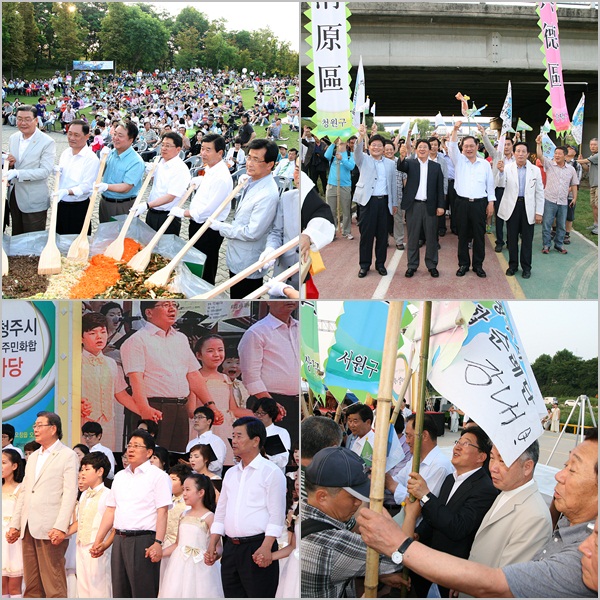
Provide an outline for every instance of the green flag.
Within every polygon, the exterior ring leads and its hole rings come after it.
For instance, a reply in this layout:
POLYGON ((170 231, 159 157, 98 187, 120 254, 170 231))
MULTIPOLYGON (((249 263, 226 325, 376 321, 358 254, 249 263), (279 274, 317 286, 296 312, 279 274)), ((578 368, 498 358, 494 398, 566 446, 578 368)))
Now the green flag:
POLYGON ((518 121, 516 129, 517 132, 522 131, 532 131, 532 127, 530 126, 519 118, 518 121))
POLYGON ((307 381, 310 388, 317 397, 324 403, 326 392, 322 378, 322 371, 320 363, 318 332, 318 323, 315 302, 303 301, 300 308, 301 336, 300 344, 301 348, 301 376, 307 381))

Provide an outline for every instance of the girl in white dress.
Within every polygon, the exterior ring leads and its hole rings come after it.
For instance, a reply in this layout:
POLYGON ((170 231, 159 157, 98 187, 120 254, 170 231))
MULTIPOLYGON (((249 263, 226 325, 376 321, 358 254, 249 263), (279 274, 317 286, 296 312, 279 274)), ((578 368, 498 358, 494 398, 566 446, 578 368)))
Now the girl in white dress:
POLYGON ((22 598, 22 579, 23 573, 22 544, 20 538, 14 544, 8 544, 6 537, 24 474, 25 468, 25 462, 16 450, 6 449, 2 451, 2 584, 2 597, 22 598))
POLYGON ((163 556, 171 556, 161 583, 158 598, 224 598, 221 580, 219 561, 210 567, 204 563, 204 555, 210 539, 210 528, 213 522, 215 506, 214 488, 210 480, 204 475, 194 473, 185 480, 183 490, 184 501, 190 508, 183 513, 180 520, 176 542, 164 550, 163 556))
MULTIPOLYGON (((195 346, 194 351, 197 358, 201 363, 200 375, 204 378, 215 407, 224 415, 224 423, 220 425, 212 425, 212 432, 223 440, 226 444, 227 451, 224 464, 230 466, 234 464, 234 458, 230 443, 226 441, 232 438, 233 429, 232 425, 235 420, 243 416, 252 416, 252 412, 247 409, 239 407, 235 401, 233 393, 233 384, 229 377, 218 370, 225 360, 225 347, 223 337, 213 334, 199 339, 195 346)), ((212 403, 208 402, 209 408, 212 403)))

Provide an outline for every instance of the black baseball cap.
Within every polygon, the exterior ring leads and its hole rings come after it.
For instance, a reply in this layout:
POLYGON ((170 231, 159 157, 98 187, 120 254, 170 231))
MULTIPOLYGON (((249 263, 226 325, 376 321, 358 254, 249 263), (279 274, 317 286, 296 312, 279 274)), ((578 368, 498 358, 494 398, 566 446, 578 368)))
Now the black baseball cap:
POLYGON ((315 485, 319 486, 343 488, 351 495, 365 502, 369 502, 370 486, 370 480, 367 475, 367 467, 362 458, 350 450, 343 447, 328 447, 317 452, 314 456, 312 461, 305 471, 306 480, 315 485))

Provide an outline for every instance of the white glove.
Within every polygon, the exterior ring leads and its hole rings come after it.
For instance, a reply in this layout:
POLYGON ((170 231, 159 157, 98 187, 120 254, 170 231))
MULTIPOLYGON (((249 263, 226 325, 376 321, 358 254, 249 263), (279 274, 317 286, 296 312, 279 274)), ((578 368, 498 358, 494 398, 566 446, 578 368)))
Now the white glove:
POLYGON ((193 177, 190 182, 190 185, 194 185, 197 190, 201 184, 203 177, 199 176, 195 176, 197 177, 193 177))
POLYGON ((145 171, 146 173, 150 173, 155 167, 155 164, 151 162, 147 162, 149 163, 145 163, 145 171))
POLYGON ((284 289, 289 288, 294 288, 287 283, 272 280, 268 280, 265 284, 269 289, 269 295, 273 297, 287 297, 284 292, 284 289))
POLYGON ((238 179, 238 183, 242 183, 245 185, 246 183, 250 178, 251 177, 247 174, 241 174, 238 179))
POLYGON ((12 181, 14 179, 18 178, 19 174, 19 171, 14 169, 7 172, 6 178, 8 182, 12 181))
POLYGON ((95 184, 94 183, 94 188, 96 188, 100 194, 102 194, 107 191, 108 187, 108 184, 103 182, 95 184))
POLYGON ((134 208, 133 206, 130 210, 130 212, 134 212, 134 217, 138 217, 142 215, 148 210, 149 206, 148 206, 147 202, 141 202, 134 208))
POLYGON ((217 221, 209 217, 207 220, 211 229, 215 230, 220 232, 224 223, 217 221))
MULTIPOLYGON (((269 255, 275 251, 275 249, 270 247, 267 247, 261 254, 259 257, 259 262, 262 261, 269 255)), ((270 268, 275 264, 275 259, 273 259, 265 264, 260 270, 261 271, 266 271, 270 268)))
POLYGON ((109 155, 111 150, 106 146, 104 146, 100 151, 100 159, 109 155))
POLYGON ((68 190, 69 189, 59 189, 58 192, 58 198, 59 200, 63 200, 65 197, 69 195, 68 190))
POLYGON ((169 216, 171 216, 179 218, 184 218, 185 214, 184 215, 185 211, 182 207, 174 206, 169 212, 169 216))
POLYGON ((62 171, 62 167, 58 166, 60 165, 55 165, 54 170, 55 173, 60 174, 62 171))

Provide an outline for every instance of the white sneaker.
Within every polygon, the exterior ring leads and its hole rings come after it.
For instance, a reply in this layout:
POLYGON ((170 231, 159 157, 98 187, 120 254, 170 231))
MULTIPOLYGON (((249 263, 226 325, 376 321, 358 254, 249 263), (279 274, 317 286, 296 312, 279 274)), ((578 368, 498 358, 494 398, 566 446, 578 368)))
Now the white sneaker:
POLYGON ((343 234, 343 238, 344 237, 349 240, 353 240, 354 238, 354 236, 353 235, 349 233, 350 234, 343 234))
POLYGON ((595 226, 591 231, 592 234, 597 235, 598 235, 598 226, 595 226))
POLYGON ((586 228, 586 230, 591 231, 595 229, 597 229, 598 225, 596 224, 589 226, 586 228))

